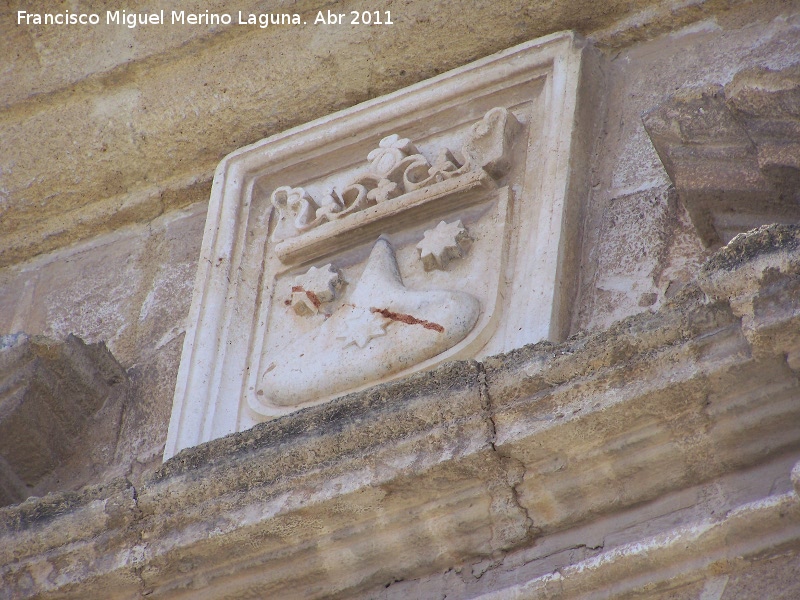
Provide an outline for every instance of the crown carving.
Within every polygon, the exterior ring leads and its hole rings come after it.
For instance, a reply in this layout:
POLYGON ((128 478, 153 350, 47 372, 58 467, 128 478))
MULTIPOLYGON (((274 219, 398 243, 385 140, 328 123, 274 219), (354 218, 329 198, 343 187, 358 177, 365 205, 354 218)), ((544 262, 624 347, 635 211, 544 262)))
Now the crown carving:
MULTIPOLYGON (((467 175, 483 172, 496 179, 502 177, 508 170, 510 163, 510 151, 514 136, 522 127, 514 115, 503 107, 496 107, 487 112, 483 118, 468 130, 460 150, 460 159, 448 148, 441 149, 433 161, 429 161, 410 140, 395 133, 381 139, 378 146, 367 155, 368 167, 339 190, 331 186, 328 192, 314 199, 303 187, 279 186, 271 194, 271 202, 278 212, 278 221, 272 236, 272 242, 279 242, 300 235, 328 222, 338 221, 378 204, 402 203, 402 199, 410 193, 450 180, 457 184, 461 178, 466 186, 470 180, 467 175)), ((456 191, 460 186, 447 186, 450 191, 456 191)))

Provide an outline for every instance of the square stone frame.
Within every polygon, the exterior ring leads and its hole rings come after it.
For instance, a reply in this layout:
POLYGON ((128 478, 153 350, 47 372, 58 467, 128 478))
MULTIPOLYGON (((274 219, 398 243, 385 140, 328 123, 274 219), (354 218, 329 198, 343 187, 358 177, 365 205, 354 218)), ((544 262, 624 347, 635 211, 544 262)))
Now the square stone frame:
MULTIPOLYGON (((543 340, 558 341, 567 336, 577 285, 581 208, 587 190, 589 153, 593 128, 592 103, 578 99, 590 94, 597 78, 587 75, 591 48, 578 35, 566 31, 528 42, 388 95, 289 130, 233 152, 218 165, 214 178, 200 257, 177 380, 164 460, 187 448, 255 425, 252 416, 246 417, 246 388, 260 305, 261 278, 243 274, 263 273, 271 208, 255 210, 255 199, 266 194, 258 185, 265 177, 347 147, 354 142, 410 128, 412 124, 458 105, 478 102, 513 86, 533 83, 538 91, 532 99, 537 117, 527 128, 526 150, 524 182, 516 200, 519 222, 529 224, 529 230, 517 233, 510 252, 519 259, 509 286, 503 340, 490 346, 493 354, 543 340)), ((389 379, 409 375, 407 370, 389 379)))

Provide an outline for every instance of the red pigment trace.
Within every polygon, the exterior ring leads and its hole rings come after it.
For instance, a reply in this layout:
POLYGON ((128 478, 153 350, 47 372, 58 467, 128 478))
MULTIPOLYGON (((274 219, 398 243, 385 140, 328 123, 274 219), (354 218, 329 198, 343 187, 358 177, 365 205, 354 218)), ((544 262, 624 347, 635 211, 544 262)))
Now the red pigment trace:
POLYGON ((419 319, 407 314, 398 313, 390 311, 387 309, 379 309, 372 307, 371 312, 380 314, 386 318, 412 325, 422 325, 424 328, 436 331, 440 333, 444 333, 444 327, 436 323, 419 319))
POLYGON ((317 295, 313 292, 306 290, 301 286, 293 286, 291 290, 293 292, 304 292, 308 298, 318 310, 322 303, 319 299, 317 295))

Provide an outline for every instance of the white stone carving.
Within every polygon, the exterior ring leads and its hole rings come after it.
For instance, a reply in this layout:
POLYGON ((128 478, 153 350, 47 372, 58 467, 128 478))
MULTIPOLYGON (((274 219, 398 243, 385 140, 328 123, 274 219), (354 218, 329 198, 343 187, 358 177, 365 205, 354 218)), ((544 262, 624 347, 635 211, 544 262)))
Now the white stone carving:
POLYGON ((416 246, 419 251, 421 260, 426 271, 437 269, 445 270, 451 260, 461 258, 466 255, 472 243, 472 239, 460 220, 448 224, 443 220, 433 229, 424 231, 423 239, 416 246))
POLYGON ((467 164, 474 168, 481 167, 495 177, 503 175, 509 167, 509 157, 507 149, 511 142, 513 137, 521 127, 518 121, 507 111, 499 107, 488 111, 482 120, 471 127, 470 134, 462 147, 462 151, 467 160, 467 164))
POLYGON ((350 343, 362 348, 374 338, 385 335, 388 319, 377 312, 363 307, 346 307, 347 314, 342 317, 342 322, 337 330, 336 338, 343 341, 342 347, 346 348, 350 343))
POLYGON ((483 119, 471 127, 465 136, 461 152, 466 159, 462 166, 448 148, 441 148, 433 165, 408 139, 392 134, 380 140, 378 148, 372 150, 366 157, 371 162, 366 172, 358 175, 346 184, 341 192, 331 188, 317 201, 302 188, 279 187, 272 193, 271 202, 278 212, 278 223, 272 235, 272 241, 281 241, 301 234, 324 223, 341 219, 374 205, 467 173, 485 171, 495 178, 503 176, 509 166, 509 157, 514 134, 522 128, 515 116, 503 107, 497 107, 487 112, 483 119))
POLYGON ((295 278, 292 288, 292 294, 291 305, 297 314, 303 316, 317 314, 322 304, 334 300, 344 283, 339 271, 333 268, 330 263, 321 268, 312 267, 304 274, 295 278))
POLYGON ((557 34, 495 55, 433 79, 316 121, 234 152, 221 163, 216 172, 179 373, 165 457, 185 448, 380 382, 392 380, 455 359, 480 358, 544 339, 559 340, 567 331, 575 286, 579 205, 585 191, 585 135, 574 136, 575 121, 589 113, 578 110, 578 88, 584 44, 572 34, 557 34))
POLYGON ((392 246, 386 239, 381 238, 375 244, 361 276, 348 300, 319 325, 268 356, 269 366, 258 382, 259 397, 268 398, 271 407, 299 407, 310 398, 335 395, 367 382, 379 380, 440 354, 463 340, 476 324, 480 311, 479 300, 466 292, 439 289, 413 290, 404 285, 392 246))

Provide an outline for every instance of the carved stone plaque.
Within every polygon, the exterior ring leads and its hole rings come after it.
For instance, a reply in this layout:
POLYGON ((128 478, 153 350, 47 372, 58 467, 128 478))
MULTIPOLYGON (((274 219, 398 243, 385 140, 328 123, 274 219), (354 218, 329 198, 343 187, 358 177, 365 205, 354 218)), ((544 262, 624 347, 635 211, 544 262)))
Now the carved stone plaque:
POLYGON ((514 48, 424 82, 258 142, 226 157, 216 171, 176 389, 165 459, 186 448, 375 384, 406 376, 449 360, 484 357, 545 339, 559 340, 567 330, 575 284, 579 205, 585 191, 584 137, 575 135, 584 44, 572 34, 558 34, 514 48))

